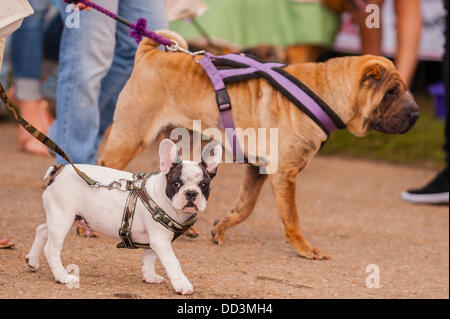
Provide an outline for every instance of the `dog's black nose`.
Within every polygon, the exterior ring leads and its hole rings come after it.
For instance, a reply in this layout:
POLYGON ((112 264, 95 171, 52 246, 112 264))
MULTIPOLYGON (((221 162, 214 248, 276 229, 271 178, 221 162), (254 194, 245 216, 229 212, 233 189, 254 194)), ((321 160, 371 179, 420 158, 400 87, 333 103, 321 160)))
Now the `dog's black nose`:
POLYGON ((196 198, 198 194, 198 192, 196 191, 190 190, 185 192, 186 199, 189 201, 194 201, 196 198))
POLYGON ((409 116, 409 120, 410 126, 413 126, 417 121, 419 117, 419 112, 418 110, 414 110, 408 114, 409 116))

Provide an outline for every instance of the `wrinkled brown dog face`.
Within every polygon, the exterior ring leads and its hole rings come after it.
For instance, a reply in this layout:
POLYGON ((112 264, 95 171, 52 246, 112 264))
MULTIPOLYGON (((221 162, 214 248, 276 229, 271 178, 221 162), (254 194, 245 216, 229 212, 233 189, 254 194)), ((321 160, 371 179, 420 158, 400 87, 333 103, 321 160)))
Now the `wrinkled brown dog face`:
POLYGON ((413 127, 419 116, 419 109, 413 98, 407 94, 406 88, 393 64, 389 60, 379 57, 371 57, 370 60, 365 62, 365 66, 357 89, 354 110, 356 115, 352 121, 348 125, 349 130, 354 134, 360 136, 367 134, 369 130, 374 130, 388 134, 403 134, 413 127))
POLYGON ((394 86, 386 92, 380 105, 372 113, 369 119, 369 128, 387 134, 402 134, 410 130, 416 122, 419 116, 419 110, 417 105, 413 99, 401 89, 397 86, 394 86))

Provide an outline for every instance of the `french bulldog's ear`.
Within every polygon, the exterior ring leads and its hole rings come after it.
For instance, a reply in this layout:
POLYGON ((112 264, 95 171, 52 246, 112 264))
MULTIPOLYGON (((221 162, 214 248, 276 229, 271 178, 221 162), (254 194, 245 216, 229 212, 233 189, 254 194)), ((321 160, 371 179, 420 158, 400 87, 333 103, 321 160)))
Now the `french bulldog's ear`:
POLYGON ((203 166, 210 176, 212 178, 216 175, 218 166, 222 159, 222 146, 219 144, 213 144, 206 148, 206 149, 203 154, 202 159, 201 165, 203 166), (211 148, 213 152, 211 155, 211 148))
POLYGON ((176 145, 172 141, 168 139, 164 139, 160 144, 159 148, 160 166, 160 170, 165 174, 167 174, 174 165, 176 163, 179 161, 177 149, 176 145))

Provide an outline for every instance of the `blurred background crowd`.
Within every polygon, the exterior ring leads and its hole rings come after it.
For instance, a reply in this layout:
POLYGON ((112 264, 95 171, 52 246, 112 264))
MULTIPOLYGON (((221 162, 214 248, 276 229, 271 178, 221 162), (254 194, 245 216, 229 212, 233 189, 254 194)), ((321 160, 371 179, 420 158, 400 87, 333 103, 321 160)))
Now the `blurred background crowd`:
MULTIPOLYGON (((429 167, 438 171, 436 178, 403 193, 403 200, 427 203, 448 202, 448 145, 444 138, 448 135, 448 127, 444 129, 448 116, 448 45, 446 39, 448 1, 437 0, 190 0, 96 0, 95 2, 133 21, 141 17, 148 19, 148 29, 155 30, 169 27, 188 39, 191 50, 205 49, 217 54, 245 51, 265 60, 275 60, 288 63, 317 62, 344 55, 363 54, 384 55, 394 61, 403 79, 421 108, 421 119, 411 132, 402 136, 386 136, 372 132, 367 138, 360 140, 343 131, 334 134, 320 153, 324 155, 337 154, 429 167), (376 12, 365 10, 370 3, 380 7, 380 28, 367 28, 367 21, 377 22, 376 12)), ((47 134, 77 163, 95 164, 99 142, 112 120, 116 99, 132 70, 134 54, 137 46, 125 27, 93 10, 80 12, 79 19, 74 16, 74 9, 62 0, 3 0, 0 4, 0 29, 5 28, 14 9, 20 8, 18 17, 25 17, 19 29, 9 36, 0 40, 0 61, 3 54, 0 75, 0 80, 17 106, 23 117, 47 134)), ((16 141, 17 147, 33 156, 37 155, 50 156, 48 150, 23 129, 18 126, 16 141)), ((3 122, 12 120, 6 109, 0 104, 0 116, 3 122)), ((5 239, 0 238, 0 248, 12 245, 5 239)), ((57 157, 55 162, 64 163, 63 159, 57 157)))

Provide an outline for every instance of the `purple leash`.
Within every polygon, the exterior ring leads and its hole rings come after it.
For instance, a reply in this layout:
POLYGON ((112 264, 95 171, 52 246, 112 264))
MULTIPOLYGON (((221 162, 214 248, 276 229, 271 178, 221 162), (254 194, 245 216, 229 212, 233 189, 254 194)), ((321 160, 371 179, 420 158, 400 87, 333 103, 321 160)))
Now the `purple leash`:
POLYGON ((129 30, 130 36, 134 38, 137 44, 141 41, 143 36, 150 38, 158 43, 166 46, 170 46, 174 44, 172 41, 150 30, 146 29, 147 20, 143 18, 139 18, 135 24, 118 15, 95 3, 88 0, 65 0, 66 3, 72 4, 76 4, 80 3, 93 8, 98 11, 112 18, 121 23, 126 25, 130 28, 129 30))

